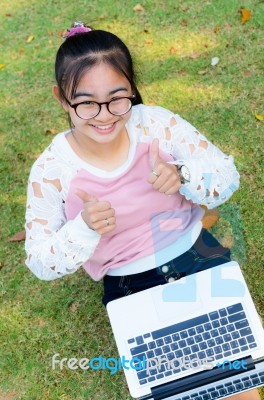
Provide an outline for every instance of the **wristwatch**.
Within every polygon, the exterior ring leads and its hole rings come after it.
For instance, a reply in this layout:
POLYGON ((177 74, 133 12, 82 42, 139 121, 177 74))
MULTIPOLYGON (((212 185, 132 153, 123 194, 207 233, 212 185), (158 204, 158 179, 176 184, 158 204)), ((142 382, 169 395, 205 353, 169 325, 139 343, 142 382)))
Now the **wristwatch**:
POLYGON ((185 165, 179 165, 181 166, 177 166, 178 172, 180 179, 181 184, 189 183, 191 178, 189 170, 185 165))

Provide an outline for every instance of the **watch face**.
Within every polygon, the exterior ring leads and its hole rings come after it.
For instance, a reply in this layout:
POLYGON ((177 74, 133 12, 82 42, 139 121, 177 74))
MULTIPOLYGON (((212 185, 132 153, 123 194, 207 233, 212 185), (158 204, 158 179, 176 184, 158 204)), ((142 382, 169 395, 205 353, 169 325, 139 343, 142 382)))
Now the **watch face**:
POLYGON ((181 168, 181 172, 182 176, 185 181, 190 182, 190 173, 188 168, 184 165, 181 168))

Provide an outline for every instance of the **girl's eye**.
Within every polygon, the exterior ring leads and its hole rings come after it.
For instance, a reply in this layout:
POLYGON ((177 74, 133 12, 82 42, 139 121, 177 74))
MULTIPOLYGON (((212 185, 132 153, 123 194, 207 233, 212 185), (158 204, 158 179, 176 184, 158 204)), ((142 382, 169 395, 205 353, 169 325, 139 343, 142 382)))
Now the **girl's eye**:
POLYGON ((124 99, 122 98, 115 98, 111 100, 111 103, 116 104, 122 101, 124 99))
POLYGON ((91 108, 97 107, 97 104, 93 102, 89 101, 85 101, 87 102, 83 102, 79 104, 80 105, 78 106, 84 108, 82 107, 91 108))

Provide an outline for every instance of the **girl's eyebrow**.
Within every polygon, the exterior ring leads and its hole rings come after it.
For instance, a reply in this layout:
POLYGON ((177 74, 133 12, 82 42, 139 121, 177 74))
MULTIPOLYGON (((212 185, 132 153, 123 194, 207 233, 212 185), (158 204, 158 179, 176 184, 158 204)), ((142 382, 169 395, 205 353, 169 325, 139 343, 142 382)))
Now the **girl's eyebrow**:
POLYGON ((124 87, 119 87, 121 88, 114 89, 114 90, 109 92, 109 95, 112 95, 118 92, 119 91, 124 91, 128 92, 128 89, 124 87))
MULTIPOLYGON (((75 93, 74 98, 75 100, 75 98, 83 96, 88 97, 95 97, 92 93, 84 92, 79 92, 75 93)), ((128 92, 128 89, 124 87, 121 87, 117 88, 109 92, 108 95, 112 95, 120 91, 124 91, 128 92)))

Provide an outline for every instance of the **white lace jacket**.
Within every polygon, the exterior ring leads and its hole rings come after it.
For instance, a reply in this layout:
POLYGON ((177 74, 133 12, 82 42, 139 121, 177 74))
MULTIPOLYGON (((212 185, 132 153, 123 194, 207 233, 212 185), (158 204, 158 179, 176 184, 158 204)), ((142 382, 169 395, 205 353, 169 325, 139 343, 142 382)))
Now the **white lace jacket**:
MULTIPOLYGON (((80 214, 73 220, 67 222, 64 210, 64 204, 71 179, 81 167, 92 170, 92 167, 80 160, 70 147, 64 132, 56 136, 50 145, 35 162, 30 173, 28 188, 26 215, 26 241, 25 246, 27 254, 26 264, 37 277, 44 280, 52 280, 74 272, 86 261, 90 258, 99 242, 100 236, 85 224, 80 214)), ((155 138, 159 138, 160 148, 173 156, 176 164, 183 164, 187 166, 190 172, 191 182, 181 186, 180 193, 195 203, 205 205, 209 208, 215 207, 226 201, 239 186, 239 175, 233 163, 233 157, 225 155, 191 125, 180 117, 160 107, 139 105, 133 107, 131 116, 127 124, 127 129, 132 143, 151 141, 155 138)), ((106 170, 101 172, 107 174, 106 170)))

